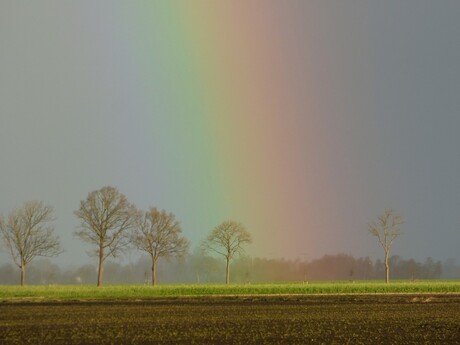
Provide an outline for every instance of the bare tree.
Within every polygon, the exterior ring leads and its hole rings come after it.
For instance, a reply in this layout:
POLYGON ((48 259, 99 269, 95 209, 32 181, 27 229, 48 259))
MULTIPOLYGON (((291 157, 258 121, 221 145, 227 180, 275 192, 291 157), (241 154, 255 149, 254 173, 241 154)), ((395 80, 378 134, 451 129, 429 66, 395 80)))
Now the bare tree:
POLYGON ((243 253, 243 245, 251 243, 252 239, 250 234, 241 223, 233 221, 226 221, 213 229, 203 244, 203 249, 206 251, 211 251, 216 253, 225 257, 226 261, 226 284, 229 285, 230 271, 230 262, 234 256, 243 253))
POLYGON ((135 207, 128 202, 127 198, 114 187, 107 186, 96 191, 90 192, 85 200, 80 202, 80 208, 74 213, 80 220, 80 230, 74 233, 84 241, 97 246, 94 253, 99 259, 97 286, 102 286, 102 283, 105 259, 110 256, 115 257, 124 250, 129 243, 129 232, 135 223, 135 207))
POLYGON ((172 213, 168 213, 164 210, 159 211, 155 208, 150 208, 147 212, 139 214, 137 218, 137 225, 133 233, 132 243, 138 249, 144 251, 150 255, 152 262, 152 286, 156 285, 156 266, 157 262, 160 257, 183 256, 188 252, 189 242, 186 238, 181 236, 182 231, 179 222, 175 220, 175 215, 172 213))
POLYGON ((50 257, 60 254, 62 251, 58 237, 54 235, 54 227, 50 224, 53 220, 53 208, 40 201, 26 201, 22 207, 12 211, 6 220, 0 217, 0 229, 5 245, 11 256, 14 262, 21 270, 21 286, 25 285, 26 281, 26 269, 28 264, 37 256, 50 257))
POLYGON ((378 221, 370 223, 368 229, 369 233, 376 237, 383 248, 385 253, 385 260, 386 282, 388 284, 390 280, 389 273, 389 263, 388 261, 391 247, 395 239, 400 235, 400 231, 399 226, 404 223, 401 215, 394 212, 393 209, 386 209, 384 214, 378 217, 378 221))

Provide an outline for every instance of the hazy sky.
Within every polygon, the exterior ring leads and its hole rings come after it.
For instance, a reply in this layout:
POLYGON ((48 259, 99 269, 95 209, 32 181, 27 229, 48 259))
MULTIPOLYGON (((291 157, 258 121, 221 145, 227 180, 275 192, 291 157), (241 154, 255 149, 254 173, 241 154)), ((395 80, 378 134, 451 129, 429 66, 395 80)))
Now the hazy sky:
MULTIPOLYGON (((393 253, 408 258, 460 259, 460 11, 460 0, 290 1, 184 1, 30 1, 0 0, 0 212, 5 215, 28 199, 41 199, 55 208, 55 225, 66 251, 61 257, 64 263, 89 263, 85 250, 91 249, 72 235, 79 223, 72 213, 89 191, 113 184, 140 208, 154 206, 174 212, 183 225, 184 233, 196 246, 214 226, 229 218, 243 221, 254 236, 254 243, 247 253, 254 255, 308 259, 339 252, 360 256, 382 257, 382 250, 367 232, 367 225, 389 206, 404 214, 403 234, 395 243, 393 253)), ((9 259, 1 253, 1 263, 9 259)))

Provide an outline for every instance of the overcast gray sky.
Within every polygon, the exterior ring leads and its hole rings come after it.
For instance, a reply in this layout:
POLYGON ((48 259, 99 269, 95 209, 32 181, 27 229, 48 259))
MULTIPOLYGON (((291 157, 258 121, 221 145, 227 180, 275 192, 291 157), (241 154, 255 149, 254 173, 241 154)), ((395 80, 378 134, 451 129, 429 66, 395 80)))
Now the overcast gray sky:
MULTIPOLYGON (((73 212, 88 192, 106 185, 114 185, 139 207, 156 206, 174 212, 182 223, 185 233, 196 246, 211 228, 227 218, 241 218, 251 229, 256 240, 248 254, 264 256, 311 258, 339 252, 375 258, 383 256, 375 240, 366 234, 366 225, 390 206, 402 212, 406 220, 401 237, 395 244, 393 253, 408 258, 460 259, 460 15, 460 0, 290 1, 254 1, 252 5, 197 2, 189 3, 122 1, 32 1, 0 0, 0 212, 5 215, 28 199, 41 199, 55 208, 55 225, 66 251, 61 257, 63 263, 83 263, 91 261, 84 252, 90 248, 72 236, 78 224, 73 212)), ((0 253, 1 263, 9 258, 0 253)))

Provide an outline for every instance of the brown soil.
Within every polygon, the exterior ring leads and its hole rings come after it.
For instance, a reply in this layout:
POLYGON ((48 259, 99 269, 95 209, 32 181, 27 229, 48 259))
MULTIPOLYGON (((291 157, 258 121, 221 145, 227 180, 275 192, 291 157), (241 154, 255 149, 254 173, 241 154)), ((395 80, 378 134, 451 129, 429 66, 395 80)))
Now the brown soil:
POLYGON ((320 296, 260 296, 226 297, 161 298, 140 301, 58 302, 29 302, 0 304, 0 344, 238 344, 303 344, 308 343, 347 344, 460 344, 460 295, 432 295, 422 294, 418 295, 374 295, 320 296))

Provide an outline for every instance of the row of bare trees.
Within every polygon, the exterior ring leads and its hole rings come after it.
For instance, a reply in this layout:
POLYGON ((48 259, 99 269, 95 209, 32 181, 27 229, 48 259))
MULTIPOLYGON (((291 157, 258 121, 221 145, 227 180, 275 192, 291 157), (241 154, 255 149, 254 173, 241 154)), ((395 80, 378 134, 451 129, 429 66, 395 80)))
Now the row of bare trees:
MULTIPOLYGON (((79 209, 75 211, 75 215, 80 221, 79 229, 74 233, 77 237, 93 246, 92 254, 98 258, 98 271, 97 286, 102 286, 105 260, 110 257, 116 257, 131 246, 148 254, 152 263, 152 286, 156 285, 156 268, 158 259, 162 257, 181 257, 188 253, 190 242, 183 236, 181 227, 174 214, 152 207, 147 211, 140 211, 121 194, 116 187, 107 186, 89 193, 86 199, 81 201, 79 209)), ((21 285, 25 285, 26 271, 27 266, 32 259, 38 256, 52 257, 61 254, 63 250, 51 224, 53 220, 53 208, 38 201, 31 201, 25 203, 22 207, 11 212, 5 220, 0 216, 0 230, 5 244, 14 262, 21 270, 21 285)), ((202 250, 211 251, 224 256, 226 260, 226 283, 229 284, 229 275, 230 261, 243 250, 243 245, 251 242, 251 236, 241 223, 233 221, 227 221, 214 228, 202 245, 202 250)))
MULTIPOLYGON (((110 256, 115 257, 122 251, 131 244, 136 248, 147 253, 150 257, 152 262, 152 286, 156 285, 156 268, 158 259, 162 257, 183 256, 189 251, 189 241, 183 236, 181 227, 174 214, 152 208, 145 212, 137 210, 135 206, 128 202, 127 198, 115 188, 109 186, 90 193, 86 200, 80 202, 80 208, 74 213, 80 220, 80 230, 75 233, 83 240, 95 246, 95 253, 99 259, 97 286, 102 286, 104 262, 110 256)), ((251 237, 242 224, 234 221, 226 221, 212 231, 203 245, 203 249, 211 250, 224 256, 227 262, 226 277, 226 283, 229 284, 229 262, 236 254, 241 253, 243 244, 251 242, 251 237)))
MULTIPOLYGON (((107 186, 89 193, 86 199, 81 201, 79 209, 74 212, 80 222, 79 229, 74 233, 77 237, 93 246, 92 254, 98 258, 98 271, 97 286, 101 286, 103 281, 104 263, 108 257, 116 257, 131 246, 148 254, 152 263, 152 286, 156 285, 156 268, 158 259, 162 257, 181 257, 188 253, 190 242, 183 236, 181 227, 174 214, 152 207, 146 211, 139 210, 115 187, 107 186)), ((11 212, 6 219, 0 216, 0 231, 6 247, 15 263, 21 270, 21 285, 25 285, 26 269, 31 260, 38 256, 52 257, 60 254, 63 250, 52 226, 53 216, 53 208, 40 201, 28 201, 20 208, 11 212)), ((233 221, 225 221, 212 230, 202 244, 202 251, 215 253, 224 257, 226 262, 226 285, 230 280, 230 261, 243 252, 244 245, 251 243, 252 239, 250 234, 241 223, 233 221)), ((391 209, 387 209, 384 214, 378 217, 378 221, 370 224, 368 229, 369 233, 376 237, 384 250, 385 258, 385 281, 389 283, 389 264, 390 250, 394 241, 400 234, 400 225, 404 223, 402 217, 391 209)))

